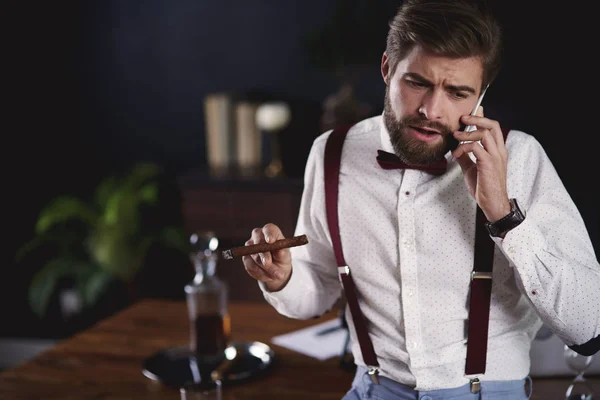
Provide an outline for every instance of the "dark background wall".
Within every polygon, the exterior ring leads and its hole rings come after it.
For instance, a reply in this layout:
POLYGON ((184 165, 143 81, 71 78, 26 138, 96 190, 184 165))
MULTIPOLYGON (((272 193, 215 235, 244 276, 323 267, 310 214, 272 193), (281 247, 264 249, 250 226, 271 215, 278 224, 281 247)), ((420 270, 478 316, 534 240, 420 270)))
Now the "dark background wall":
MULTIPOLYGON (((138 160, 152 160, 164 165, 175 176, 191 168, 205 168, 203 97, 213 91, 260 92, 311 109, 318 108, 325 97, 337 89, 338 83, 332 75, 311 64, 301 40, 312 30, 327 22, 336 6, 335 0, 278 1, 274 0, 180 0, 112 1, 22 3, 12 22, 6 79, 7 116, 4 132, 5 183, 4 192, 6 220, 0 294, 0 321, 12 321, 20 313, 24 323, 0 323, 0 335, 34 335, 37 327, 26 306, 26 286, 36 266, 16 266, 12 260, 15 249, 32 235, 32 228, 40 208, 59 193, 87 194, 104 175, 125 169, 138 160)), ((588 180, 597 178, 595 151, 598 142, 597 113, 585 98, 594 92, 590 54, 580 50, 595 40, 589 9, 562 9, 541 1, 530 10, 523 9, 523 2, 499 1, 493 3, 506 29, 506 63, 497 82, 489 90, 484 103, 487 115, 533 135, 544 145, 584 217, 598 253, 598 198, 588 180)), ((380 112, 384 88, 379 72, 379 56, 362 76, 357 96, 380 112)), ((305 137, 288 138, 303 142, 295 171, 301 173, 304 151, 319 131, 308 131, 305 137)), ((382 0, 377 4, 390 10, 390 18, 396 3, 382 0)), ((371 46, 384 50, 384 36, 371 46)), ((367 2, 353 1, 357 7, 365 7, 367 2)))

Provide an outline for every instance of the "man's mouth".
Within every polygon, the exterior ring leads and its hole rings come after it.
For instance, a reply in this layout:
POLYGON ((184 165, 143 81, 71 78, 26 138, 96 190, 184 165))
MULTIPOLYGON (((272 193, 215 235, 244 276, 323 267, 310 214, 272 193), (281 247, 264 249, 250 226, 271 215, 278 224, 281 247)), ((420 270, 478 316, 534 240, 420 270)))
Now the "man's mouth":
POLYGON ((428 135, 431 135, 440 134, 440 132, 436 130, 428 128, 422 127, 412 126, 412 128, 420 132, 421 133, 428 135))

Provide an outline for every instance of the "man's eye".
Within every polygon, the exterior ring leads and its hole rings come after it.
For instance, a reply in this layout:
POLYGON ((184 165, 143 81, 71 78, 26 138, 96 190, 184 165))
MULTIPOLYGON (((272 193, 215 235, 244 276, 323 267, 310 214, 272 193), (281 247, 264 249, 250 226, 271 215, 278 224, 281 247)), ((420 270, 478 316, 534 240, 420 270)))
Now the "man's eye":
POLYGON ((468 96, 468 94, 461 92, 455 92, 454 91, 453 96, 459 99, 466 99, 468 96))
POLYGON ((426 84, 421 82, 413 81, 409 81, 411 80, 407 81, 409 84, 409 85, 420 88, 425 87, 426 87, 426 84))

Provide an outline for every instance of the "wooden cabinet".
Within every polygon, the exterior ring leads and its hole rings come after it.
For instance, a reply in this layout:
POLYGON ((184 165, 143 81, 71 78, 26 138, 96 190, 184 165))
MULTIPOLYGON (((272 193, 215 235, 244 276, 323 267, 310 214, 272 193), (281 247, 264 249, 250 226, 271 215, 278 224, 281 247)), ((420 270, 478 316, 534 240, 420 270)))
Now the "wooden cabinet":
MULTIPOLYGON (((257 176, 244 177, 239 175, 233 176, 214 177, 200 171, 193 171, 179 178, 179 183, 182 199, 182 211, 187 232, 210 230, 214 232, 219 239, 221 251, 229 248, 243 245, 250 238, 252 229, 270 222, 277 224, 282 230, 286 237, 293 236, 299 209, 303 186, 303 182, 299 179, 269 178, 257 176)), ((262 300, 262 295, 256 283, 246 272, 240 259, 227 260, 220 259, 217 272, 230 286, 230 299, 235 300, 262 300)))
POLYGON ((294 179, 253 177, 255 178, 233 177, 214 178, 199 172, 192 172, 180 178, 179 183, 182 195, 182 211, 185 219, 186 229, 190 232, 198 230, 213 230, 220 239, 247 240, 253 228, 260 227, 269 222, 279 225, 285 235, 289 236, 293 235, 299 208, 303 185, 301 180, 294 179))

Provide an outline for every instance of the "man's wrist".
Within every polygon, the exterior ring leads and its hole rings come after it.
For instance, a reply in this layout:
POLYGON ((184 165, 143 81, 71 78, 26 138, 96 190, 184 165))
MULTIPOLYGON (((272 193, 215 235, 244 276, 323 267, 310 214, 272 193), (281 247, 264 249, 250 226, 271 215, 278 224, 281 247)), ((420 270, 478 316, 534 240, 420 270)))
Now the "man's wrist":
POLYGON ((485 215, 487 220, 492 223, 502 219, 510 213, 512 209, 512 201, 507 196, 501 205, 497 206, 492 210, 484 210, 485 215))
POLYGON ((269 283, 265 282, 265 286, 269 292, 277 292, 281 290, 286 287, 289 282, 290 278, 291 280, 292 271, 290 271, 289 275, 285 278, 281 280, 268 282, 269 283))

